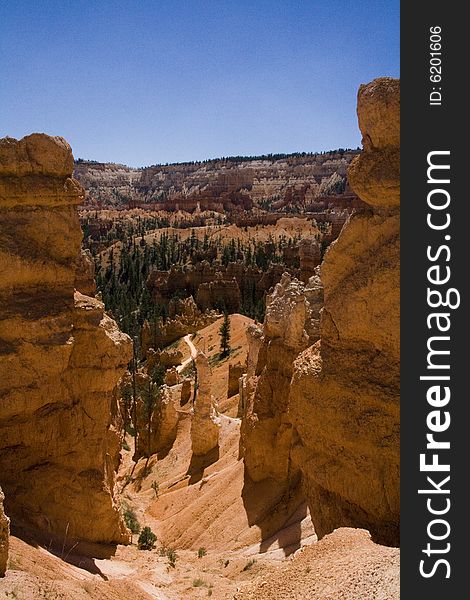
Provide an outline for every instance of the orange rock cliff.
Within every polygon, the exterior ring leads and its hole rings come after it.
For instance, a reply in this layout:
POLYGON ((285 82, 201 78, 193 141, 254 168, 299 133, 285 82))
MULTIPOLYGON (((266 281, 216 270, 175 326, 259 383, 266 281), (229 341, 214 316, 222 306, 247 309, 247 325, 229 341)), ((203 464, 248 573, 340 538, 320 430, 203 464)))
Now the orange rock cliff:
POLYGON ((248 373, 241 385, 243 417, 241 447, 248 475, 255 480, 273 478, 286 487, 300 477, 317 535, 321 537, 342 525, 369 529, 374 540, 388 545, 399 545, 399 205, 399 112, 400 100, 398 79, 382 78, 360 87, 358 95, 358 119, 363 138, 363 152, 353 160, 347 175, 352 187, 369 208, 360 209, 351 217, 327 252, 320 271, 325 296, 318 330, 318 301, 320 289, 314 276, 307 285, 285 279, 278 285, 267 306, 264 328, 250 331, 250 353, 248 357, 248 373))
POLYGON ((105 313, 102 302, 74 290, 82 236, 76 206, 83 201, 84 189, 71 177, 74 165, 71 149, 64 139, 40 134, 33 134, 18 141, 11 138, 0 139, 0 481, 5 495, 5 511, 15 524, 32 527, 52 538, 80 539, 95 542, 127 542, 129 534, 123 523, 114 494, 115 476, 119 453, 119 438, 112 421, 118 416, 113 391, 130 358, 131 341, 105 313))

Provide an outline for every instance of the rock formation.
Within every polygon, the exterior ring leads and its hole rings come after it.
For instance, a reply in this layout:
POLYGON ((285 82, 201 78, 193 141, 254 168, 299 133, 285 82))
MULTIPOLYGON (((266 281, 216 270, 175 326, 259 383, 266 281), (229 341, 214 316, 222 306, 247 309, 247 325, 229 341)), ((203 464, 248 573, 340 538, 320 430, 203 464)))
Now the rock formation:
MULTIPOLYGON (((345 181, 347 167, 358 151, 348 150, 319 154, 289 155, 247 159, 229 159, 206 161, 202 163, 188 163, 154 166, 143 169, 133 169, 122 165, 99 163, 92 161, 77 161, 74 175, 87 190, 86 204, 90 206, 122 206, 150 208, 157 210, 194 212, 208 210, 229 213, 249 210, 253 207, 269 206, 271 210, 291 205, 303 208, 307 205, 314 205, 319 198, 324 204, 324 199, 348 190, 345 181)), ((349 192, 349 201, 354 200, 349 192)))
POLYGON ((239 381, 242 376, 246 371, 246 366, 238 362, 238 363, 229 365, 228 380, 227 395, 228 399, 234 395, 239 393, 239 381))
POLYGON ((191 380, 189 379, 184 379, 181 385, 181 390, 180 405, 182 406, 188 403, 191 398, 192 390, 191 380))
POLYGON ((7 568, 9 547, 9 525, 10 523, 9 518, 5 515, 3 506, 4 500, 4 495, 0 487, 0 577, 4 576, 7 568))
POLYGON ((170 449, 176 437, 179 418, 179 414, 176 408, 181 394, 180 386, 169 386, 165 384, 158 388, 153 385, 153 390, 149 377, 144 373, 139 373, 138 380, 139 395, 137 402, 137 447, 134 460, 138 460, 141 456, 149 456, 170 449), (149 404, 148 387, 150 382, 150 393, 154 394, 152 404, 149 404))
POLYGON ((286 273, 267 299, 266 312, 263 329, 249 327, 247 333, 249 342, 248 365, 247 374, 242 383, 241 406, 242 413, 241 446, 247 473, 254 482, 271 477, 284 484, 294 476, 291 470, 290 454, 293 436, 293 430, 288 413, 291 381, 294 361, 300 352, 318 339, 319 333, 312 324, 318 321, 318 313, 322 304, 322 284, 317 276, 312 277, 307 285, 291 277, 286 273))
POLYGON ((240 309, 241 296, 239 287, 235 278, 229 280, 223 279, 222 274, 218 272, 213 281, 199 285, 196 297, 196 302, 199 307, 203 311, 213 308, 226 311, 230 314, 238 312, 240 309))
POLYGON ((81 251, 78 256, 75 279, 75 289, 84 294, 90 296, 94 296, 96 293, 95 270, 95 265, 90 251, 87 249, 81 251))
POLYGON ((123 523, 114 494, 115 474, 119 456, 119 438, 113 423, 118 414, 113 391, 130 357, 131 341, 105 313, 102 302, 74 291, 77 259, 80 251, 81 234, 76 206, 83 200, 83 189, 72 177, 73 157, 66 140, 33 133, 19 141, 7 137, 0 142, 0 482, 6 494, 6 510, 13 520, 33 527, 56 539, 80 539, 97 542, 128 542, 129 536, 123 523))
POLYGON ((349 181, 358 194, 371 207, 352 216, 326 254, 320 271, 325 290, 325 306, 321 316, 321 342, 306 349, 296 360, 290 395, 289 416, 300 436, 292 452, 293 461, 302 471, 304 485, 316 531, 319 537, 342 525, 367 528, 377 542, 397 545, 399 532, 399 202, 399 81, 384 77, 361 87, 358 94, 358 118, 363 137, 364 152, 349 166, 349 181))
MULTIPOLYGON (((149 276, 147 285, 151 293, 159 303, 167 305, 169 310, 170 322, 184 319, 185 321, 196 322, 200 321, 201 314, 210 315, 210 309, 223 310, 224 304, 230 313, 239 312, 242 300, 259 301, 280 279, 286 267, 279 264, 271 264, 266 270, 256 267, 246 266, 241 262, 232 262, 225 266, 218 264, 211 264, 207 261, 203 261, 194 265, 190 264, 182 267, 173 267, 168 271, 152 271, 149 276), (179 300, 175 306, 174 296, 183 292, 189 295, 185 300, 179 300), (192 307, 193 300, 192 295, 196 301, 192 307)), ((291 269, 293 273, 297 273, 298 269, 291 269)))
POLYGON ((241 379, 239 412, 242 416, 241 449, 247 474, 255 481, 272 478, 282 486, 293 486, 301 478, 317 535, 321 537, 342 525, 368 529, 376 542, 398 545, 399 523, 399 82, 385 77, 359 89, 358 112, 364 150, 349 167, 349 182, 368 206, 359 209, 343 224, 338 220, 336 234, 341 226, 341 234, 327 251, 321 266, 321 282, 324 287, 324 306, 321 312, 322 292, 317 272, 306 285, 285 275, 268 298, 264 326, 248 328, 249 349, 247 374, 241 379))
POLYGON ((173 368, 167 370, 165 374, 165 384, 168 386, 172 386, 176 385, 180 382, 180 378, 177 370, 175 367, 171 367, 173 368))
MULTIPOLYGON (((153 323, 145 322, 142 328, 141 335, 141 347, 144 354, 151 348, 155 349, 164 348, 189 333, 194 333, 217 320, 220 315, 212 310, 204 313, 200 311, 192 297, 178 300, 177 315, 172 318, 167 319, 164 323, 162 318, 153 323)), ((181 359, 176 362, 165 362, 163 352, 161 355, 161 361, 166 367, 180 365, 181 359)))
POLYGON ((315 269, 321 262, 321 253, 320 244, 315 238, 302 238, 299 243, 300 274, 300 279, 306 283, 315 273, 315 269))
POLYGON ((191 431, 192 451, 194 455, 201 456, 206 454, 218 446, 220 424, 218 420, 214 398, 211 392, 211 371, 207 357, 202 352, 198 352, 195 359, 197 371, 197 394, 193 409, 191 425, 191 431))

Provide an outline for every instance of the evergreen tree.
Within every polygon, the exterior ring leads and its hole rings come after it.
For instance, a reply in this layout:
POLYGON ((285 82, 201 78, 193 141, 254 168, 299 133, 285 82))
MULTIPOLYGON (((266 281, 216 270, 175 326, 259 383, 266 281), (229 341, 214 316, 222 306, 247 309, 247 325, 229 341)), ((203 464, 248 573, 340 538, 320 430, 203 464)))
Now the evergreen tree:
POLYGON ((230 351, 230 321, 229 316, 226 311, 224 314, 224 319, 222 324, 219 330, 220 338, 220 346, 221 354, 220 352, 221 357, 225 357, 229 355, 230 351))

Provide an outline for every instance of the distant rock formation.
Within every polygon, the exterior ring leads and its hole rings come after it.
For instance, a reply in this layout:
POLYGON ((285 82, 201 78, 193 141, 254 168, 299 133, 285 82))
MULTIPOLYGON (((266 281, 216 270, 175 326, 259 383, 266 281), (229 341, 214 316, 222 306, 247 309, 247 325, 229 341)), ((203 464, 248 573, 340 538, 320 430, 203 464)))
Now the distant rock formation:
MULTIPOLYGON (((224 303, 230 313, 239 312, 242 301, 249 298, 253 303, 262 300, 264 296, 280 279, 286 267, 279 264, 272 264, 266 270, 256 267, 248 267, 240 262, 233 262, 225 266, 218 264, 211 264, 207 261, 203 261, 194 265, 186 265, 182 267, 173 267, 168 271, 151 271, 147 283, 148 288, 158 302, 168 305, 171 318, 175 314, 183 314, 182 307, 172 308, 174 296, 185 292, 189 297, 194 296, 198 310, 203 312, 210 309, 223 310, 224 303)), ((185 311, 190 311, 188 306, 185 311)))
MULTIPOLYGON (((151 348, 155 349, 164 348, 181 338, 190 333, 194 333, 212 323, 219 318, 220 314, 213 311, 201 312, 191 296, 182 300, 177 300, 177 315, 164 321, 161 318, 151 323, 145 322, 142 328, 141 335, 141 346, 143 354, 147 353, 151 348)), ((167 367, 179 365, 181 361, 169 363, 164 361, 164 354, 162 353, 159 361, 167 367)), ((171 352, 169 349, 163 352, 171 352)), ((175 351, 181 355, 180 351, 175 351)))
POLYGON ((165 384, 169 386, 173 386, 178 384, 180 382, 180 378, 178 372, 175 367, 171 367, 173 368, 167 370, 165 374, 165 384))
POLYGON ((218 446, 220 424, 218 420, 217 412, 214 398, 211 391, 211 371, 207 357, 202 352, 198 352, 195 359, 197 371, 197 394, 193 409, 191 425, 191 431, 192 451, 195 456, 201 456, 206 454, 218 446))
POLYGON ((250 210, 254 207, 266 207, 276 210, 289 206, 303 208, 320 203, 322 207, 331 199, 344 196, 346 205, 354 203, 356 197, 347 189, 346 174, 348 165, 357 153, 357 149, 316 154, 298 154, 261 158, 219 159, 197 163, 187 163, 153 166, 142 169, 134 169, 120 165, 81 160, 76 162, 74 175, 87 191, 86 204, 90 206, 109 206, 150 207, 155 210, 198 212, 207 210, 229 213, 235 213, 250 210))
POLYGON ((241 299, 240 289, 235 278, 228 280, 223 279, 221 273, 217 273, 214 280, 210 282, 200 284, 197 291, 196 300, 197 305, 204 311, 216 307, 231 314, 239 312, 241 299))
POLYGON ((321 318, 321 343, 309 347, 296 359, 290 395, 290 418, 298 433, 299 440, 292 452, 293 463, 302 471, 304 485, 316 531, 320 537, 340 526, 366 527, 377 542, 398 545, 399 535, 399 268, 400 263, 399 242, 399 80, 383 78, 361 87, 358 94, 358 118, 363 137, 364 152, 350 165, 349 180, 359 195, 371 208, 353 215, 327 253, 321 268, 321 275, 325 288, 325 305, 321 318))
POLYGON ((4 495, 2 490, 0 487, 0 577, 4 576, 7 568, 9 548, 9 526, 10 522, 9 518, 5 515, 3 506, 4 500, 4 495))
POLYGON ((34 133, 19 141, 10 138, 0 139, 0 203, 2 214, 0 227, 0 482, 6 494, 6 510, 12 519, 42 531, 52 538, 82 539, 95 542, 124 543, 129 542, 129 534, 122 521, 114 491, 120 443, 113 421, 118 418, 113 391, 131 355, 131 341, 105 313, 102 302, 74 291, 81 238, 77 207, 84 197, 83 189, 71 176, 74 164, 70 147, 64 139, 34 133))

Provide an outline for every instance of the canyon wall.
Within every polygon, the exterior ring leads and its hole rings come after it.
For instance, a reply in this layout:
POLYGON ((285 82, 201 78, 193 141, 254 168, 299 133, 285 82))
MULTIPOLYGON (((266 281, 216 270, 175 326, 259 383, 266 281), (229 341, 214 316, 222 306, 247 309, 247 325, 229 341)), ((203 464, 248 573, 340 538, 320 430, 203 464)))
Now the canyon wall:
POLYGON ((321 154, 299 154, 253 158, 234 158, 210 160, 199 163, 187 163, 153 166, 142 169, 134 169, 121 165, 83 161, 76 161, 74 175, 87 190, 86 204, 90 206, 146 206, 158 210, 178 211, 211 210, 220 212, 243 211, 259 206, 275 210, 294 205, 303 208, 316 205, 317 201, 328 204, 328 198, 335 196, 345 200, 347 206, 358 199, 347 187, 346 176, 347 167, 356 154, 356 150, 339 150, 321 154))
POLYGON ((9 137, 0 141, 0 480, 6 498, 6 510, 14 524, 29 526, 41 531, 50 539, 79 539, 97 542, 125 542, 129 540, 114 494, 115 474, 119 456, 120 440, 114 425, 118 410, 113 391, 131 356, 131 341, 105 313, 102 302, 74 290, 78 270, 83 284, 83 258, 79 258, 81 238, 77 207, 83 200, 84 192, 78 182, 71 178, 74 166, 71 150, 65 139, 34 133, 18 141, 9 137))
MULTIPOLYGON (((358 95, 358 115, 364 150, 350 165, 348 175, 352 187, 367 204, 352 215, 326 253, 320 271, 324 292, 324 305, 321 310, 320 286, 313 276, 306 285, 284 276, 267 303, 264 326, 249 329, 248 373, 241 380, 240 410, 242 415, 241 448, 247 474, 254 480, 272 478, 284 487, 300 474, 316 532, 321 537, 342 525, 369 529, 375 541, 391 545, 399 544, 399 266, 400 183, 399 178, 399 80, 382 78, 360 88, 358 95)), ((307 258, 304 278, 314 269, 318 250, 302 248, 307 258)))
POLYGON ((320 326, 321 342, 305 350, 296 360, 291 388, 289 415, 300 437, 292 452, 292 461, 302 469, 303 482, 317 534, 321 536, 342 525, 367 528, 376 541, 397 546, 399 539, 399 285, 400 256, 399 251, 400 200, 399 163, 399 81, 383 77, 359 88, 358 115, 364 149, 349 167, 349 180, 355 191, 371 207, 353 215, 326 254, 321 269, 325 297, 320 326))

